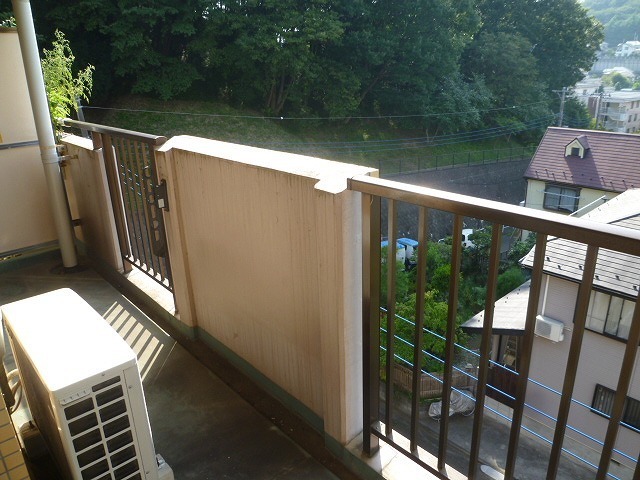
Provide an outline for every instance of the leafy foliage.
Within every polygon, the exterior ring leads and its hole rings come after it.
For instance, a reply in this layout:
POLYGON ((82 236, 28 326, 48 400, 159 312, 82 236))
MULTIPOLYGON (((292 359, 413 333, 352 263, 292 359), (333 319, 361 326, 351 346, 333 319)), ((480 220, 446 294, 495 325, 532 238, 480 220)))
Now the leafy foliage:
POLYGON ((620 90, 624 88, 630 88, 633 86, 633 82, 623 74, 619 72, 614 72, 602 76, 602 81, 603 85, 609 86, 613 86, 616 91, 620 90))
POLYGON ((16 27, 16 22, 14 17, 8 12, 3 12, 5 13, 0 12, 0 27, 4 27, 9 28, 16 27))
POLYGON ((56 30, 55 35, 56 39, 51 50, 43 50, 42 69, 51 114, 54 125, 59 128, 59 119, 69 117, 72 110, 77 111, 77 99, 81 98, 88 101, 93 83, 92 75, 94 68, 91 64, 79 71, 74 76, 73 67, 75 58, 69 44, 63 32, 56 30))
POLYGON ((629 40, 633 40, 640 31, 640 0, 584 0, 584 6, 589 9, 591 14, 601 22, 604 26, 604 31, 605 39, 610 45, 614 47, 618 44, 629 40))
POLYGON ((405 116, 388 121, 398 128, 420 128, 433 135, 494 126, 512 126, 514 132, 534 126, 544 127, 552 122, 551 108, 557 109, 557 99, 550 90, 572 85, 592 63, 603 31, 578 0, 400 0, 389 2, 370 0, 230 0, 225 2, 156 0, 151 5, 130 0, 111 1, 107 0, 32 0, 37 30, 47 42, 55 41, 54 26, 63 25, 81 63, 96 65, 95 95, 142 93, 165 100, 181 97, 221 101, 275 116, 405 116))

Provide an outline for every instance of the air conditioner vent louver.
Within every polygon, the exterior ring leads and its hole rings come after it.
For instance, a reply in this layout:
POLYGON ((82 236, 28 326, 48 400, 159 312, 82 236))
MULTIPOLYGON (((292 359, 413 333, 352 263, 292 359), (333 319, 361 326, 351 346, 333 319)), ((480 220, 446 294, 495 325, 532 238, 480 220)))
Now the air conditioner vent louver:
POLYGON ((535 333, 540 336, 547 338, 551 335, 551 329, 552 331, 551 325, 545 322, 537 322, 536 325, 535 333))
POLYGON ((139 472, 139 464, 136 450, 130 428, 130 422, 121 377, 117 376, 93 386, 88 397, 64 407, 65 418, 70 421, 68 426, 77 460, 84 480, 95 479, 107 471, 103 467, 114 469, 115 478, 129 479, 132 474, 139 472))

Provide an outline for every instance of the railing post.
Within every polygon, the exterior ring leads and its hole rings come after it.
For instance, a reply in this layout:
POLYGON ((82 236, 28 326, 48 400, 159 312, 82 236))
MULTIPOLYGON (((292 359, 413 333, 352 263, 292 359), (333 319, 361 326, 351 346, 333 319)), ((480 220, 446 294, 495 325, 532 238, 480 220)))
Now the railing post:
POLYGON ((410 450, 413 454, 417 453, 419 428, 420 390, 422 371, 422 362, 423 356, 422 352, 424 329, 424 323, 426 280, 426 266, 428 230, 428 213, 426 207, 420 207, 419 211, 418 240, 418 258, 416 284, 416 303, 414 349, 412 385, 411 419, 410 438, 410 450))
POLYGON ((362 207, 363 237, 362 241, 363 251, 363 294, 362 298, 363 356, 363 450, 366 455, 371 456, 379 449, 379 438, 373 434, 373 424, 377 422, 379 407, 379 370, 380 286, 380 197, 363 193, 362 207))
POLYGON ((598 251, 598 247, 588 246, 582 278, 579 288, 573 320, 574 325, 569 352, 562 394, 560 400, 556 424, 547 473, 547 480, 555 480, 559 465, 571 403, 579 362, 589 302, 596 265, 598 251))
POLYGON ((479 459, 480 445, 486 393, 487 389, 494 312, 497 293, 497 284, 500 262, 500 248, 502 237, 502 225, 494 223, 492 227, 492 239, 489 264, 489 272, 485 302, 485 310, 484 321, 482 329, 480 349, 480 359, 476 395, 476 404, 473 425, 468 474, 468 478, 473 480, 476 476, 479 459))
MULTIPOLYGON (((607 476, 608 467, 611 459, 624 409, 626 402, 627 393, 630 385, 638 348, 640 341, 640 294, 636 300, 630 329, 621 365, 616 391, 602 451, 599 464, 596 480, 604 480, 607 476)), ((636 465, 636 471, 633 479, 637 479, 640 474, 640 469, 636 465)))
POLYGON ((397 202, 391 199, 387 201, 388 205, 388 214, 387 218, 388 228, 387 239, 388 237, 387 257, 386 261, 387 265, 387 300, 386 298, 387 312, 386 359, 385 410, 385 435, 391 435, 392 429, 392 415, 394 388, 394 357, 396 301, 396 250, 397 228, 397 202))
POLYGON ((504 476, 505 480, 514 480, 515 465, 524 409, 534 336, 534 331, 542 283, 547 236, 541 233, 537 233, 530 293, 526 316, 523 346, 516 390, 515 400, 504 476))
POLYGON ((448 440, 449 417, 452 381, 454 355, 455 353, 455 338, 456 322, 458 311, 458 296, 462 250, 462 238, 463 218, 459 215, 454 216, 452 255, 451 264, 451 273, 449 281, 449 289, 448 310, 445 350, 442 397, 441 404, 440 431, 438 450, 438 469, 441 470, 446 466, 446 451, 448 440))

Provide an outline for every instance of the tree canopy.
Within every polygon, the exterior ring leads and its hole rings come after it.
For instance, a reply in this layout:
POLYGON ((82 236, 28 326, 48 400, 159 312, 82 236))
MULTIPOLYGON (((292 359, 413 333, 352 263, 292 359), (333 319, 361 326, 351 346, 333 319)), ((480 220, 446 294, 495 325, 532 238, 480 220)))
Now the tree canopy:
POLYGON ((604 26, 605 40, 614 48, 620 43, 631 40, 635 40, 640 34, 640 0, 584 0, 584 6, 588 8, 591 14, 601 22, 604 26))
POLYGON ((158 0, 145 4, 131 0, 31 0, 37 29, 48 46, 56 28, 64 31, 80 64, 95 65, 94 96, 103 99, 117 93, 144 93, 163 99, 190 96, 227 101, 272 115, 313 116, 404 115, 408 126, 434 132, 450 132, 483 126, 528 125, 556 110, 557 98, 550 90, 572 85, 593 62, 603 29, 577 0, 476 0, 228 0, 212 2, 205 0, 158 0))

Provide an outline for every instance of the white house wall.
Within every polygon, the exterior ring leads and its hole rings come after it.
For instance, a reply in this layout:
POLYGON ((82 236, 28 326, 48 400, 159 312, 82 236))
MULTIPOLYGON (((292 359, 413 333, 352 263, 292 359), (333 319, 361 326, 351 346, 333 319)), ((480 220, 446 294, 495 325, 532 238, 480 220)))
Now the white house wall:
MULTIPOLYGON (((563 341, 558 343, 536 336, 534 340, 529 377, 533 380, 561 392, 573 330, 573 313, 579 285, 556 277, 548 277, 549 283, 546 289, 546 277, 543 281, 543 295, 539 312, 549 317, 562 321, 565 325, 563 341)), ((573 398, 587 405, 591 405, 596 385, 600 384, 615 390, 626 344, 593 332, 585 331, 573 398)), ((587 408, 573 403, 569 418, 569 425, 595 438, 602 440, 607 427, 608 420, 592 412, 587 408)), ((527 391, 526 403, 556 418, 560 396, 530 381, 527 391)), ((621 427, 618 434, 617 448, 625 452, 634 458, 638 458, 640 447, 640 434, 633 432, 627 428, 621 427)), ((525 414, 532 420, 548 427, 546 435, 551 439, 553 435, 553 421, 532 409, 525 409, 525 414)), ((640 400, 640 374, 637 370, 638 359, 628 395, 640 400)), ((599 450, 599 446, 591 440, 567 429, 566 435, 572 437, 576 441, 594 450, 599 450)), ((623 464, 630 464, 629 460, 615 454, 613 458, 623 464)))
MULTIPOLYGON (((5 198, 14 200, 8 204, 4 204, 0 210, 0 254, 35 246, 55 240, 56 234, 49 207, 49 203, 39 147, 35 145, 0 149, 0 190, 5 198)), ((13 29, 0 29, 0 56, 2 63, 0 70, 0 106, 0 147, 6 147, 23 142, 30 142, 37 139, 19 45, 17 31, 13 29)))
MULTIPOLYGON (((527 207, 540 210, 544 210, 544 195, 545 187, 547 182, 536 180, 528 179, 527 185, 526 206, 527 207)), ((578 204, 578 209, 582 208, 597 200, 605 194, 609 200, 610 199, 620 194, 616 192, 608 192, 586 188, 574 187, 576 188, 580 188, 580 196, 578 204)), ((593 206, 598 206, 601 204, 599 203, 593 206)))

